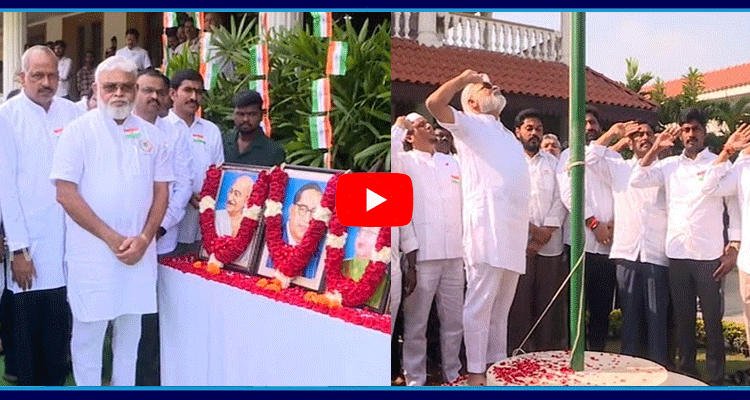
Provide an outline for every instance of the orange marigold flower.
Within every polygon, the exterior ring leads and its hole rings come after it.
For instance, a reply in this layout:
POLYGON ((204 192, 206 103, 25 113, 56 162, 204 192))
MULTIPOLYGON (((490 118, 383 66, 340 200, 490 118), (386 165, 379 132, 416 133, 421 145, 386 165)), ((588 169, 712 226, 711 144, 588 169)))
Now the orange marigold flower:
POLYGON ((206 268, 207 271, 212 274, 216 275, 220 273, 220 269, 218 265, 213 263, 209 263, 206 268))
POLYGON ((279 285, 272 283, 268 285, 267 284, 266 288, 272 291, 276 292, 280 292, 281 288, 279 285))
POLYGON ((203 266, 203 262, 201 261, 197 261, 193 263, 193 266, 196 268, 202 268, 203 266))
POLYGON ((263 278, 262 278, 255 284, 258 286, 262 288, 267 286, 269 283, 267 279, 263 278))
POLYGON ((306 292, 304 296, 304 300, 308 302, 315 302, 315 298, 316 294, 313 292, 306 292))

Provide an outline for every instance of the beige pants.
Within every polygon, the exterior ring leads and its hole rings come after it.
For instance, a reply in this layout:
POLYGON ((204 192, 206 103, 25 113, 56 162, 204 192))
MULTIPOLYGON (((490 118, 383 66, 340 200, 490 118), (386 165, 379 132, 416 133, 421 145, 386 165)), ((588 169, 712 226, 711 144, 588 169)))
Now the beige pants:
POLYGON ((746 328, 746 332, 747 342, 750 343, 750 332, 748 331, 750 328, 750 275, 749 275, 741 270, 739 270, 739 285, 740 295, 743 302, 743 312, 745 320, 746 328))

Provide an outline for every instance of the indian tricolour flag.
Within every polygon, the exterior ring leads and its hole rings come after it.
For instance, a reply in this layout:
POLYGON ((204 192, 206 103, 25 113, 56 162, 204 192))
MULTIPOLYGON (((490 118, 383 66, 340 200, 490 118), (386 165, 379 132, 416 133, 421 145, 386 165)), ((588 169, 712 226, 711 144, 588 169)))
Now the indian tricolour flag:
POLYGON ((193 13, 194 17, 194 25, 198 32, 202 32, 204 30, 205 26, 204 17, 205 13, 203 12, 195 12, 193 13))
POLYGON ((209 46, 211 42, 211 37, 212 37, 211 33, 207 32, 203 32, 200 39, 200 62, 205 63, 209 61, 209 46))
POLYGON ((262 126, 263 130, 267 137, 271 137, 272 127, 268 112, 263 113, 263 119, 261 123, 261 128, 262 126))
POLYGON ((162 60, 163 60, 161 68, 162 68, 162 71, 166 71, 169 61, 169 52, 167 35, 166 34, 162 34, 163 53, 163 57, 162 60))
POLYGON ((269 69, 268 53, 268 49, 266 44, 260 44, 251 46, 250 50, 251 70, 251 75, 261 76, 268 75, 269 69))
POLYGON ((348 43, 339 41, 331 41, 328 48, 326 72, 327 75, 345 75, 347 65, 348 43))
POLYGON ((201 63, 199 67, 201 71, 199 71, 203 78, 204 82, 204 90, 211 90, 215 84, 220 71, 220 67, 218 62, 212 61, 213 62, 201 63))
POLYGON ((332 137, 332 128, 327 114, 322 116, 310 116, 309 118, 312 148, 322 149, 331 147, 332 137))
POLYGON ((313 27, 314 35, 320 37, 332 37, 332 12, 312 12, 313 22, 313 27))
POLYGON ((163 22, 164 28, 177 27, 179 26, 179 23, 176 12, 164 12, 163 15, 163 22))
POLYGON ((315 113, 328 112, 331 108, 331 97, 330 82, 329 78, 324 78, 313 81, 312 86, 312 112, 315 113))
POLYGON ((248 86, 249 90, 253 90, 259 93, 263 101, 263 109, 269 110, 270 106, 269 85, 267 80, 263 79, 257 80, 250 80, 248 86))

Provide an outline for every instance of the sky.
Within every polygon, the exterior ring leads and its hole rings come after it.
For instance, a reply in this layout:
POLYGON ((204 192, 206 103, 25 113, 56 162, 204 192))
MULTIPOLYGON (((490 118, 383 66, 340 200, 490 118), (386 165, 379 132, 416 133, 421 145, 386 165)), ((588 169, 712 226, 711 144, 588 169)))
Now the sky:
MULTIPOLYGON (((625 82, 626 58, 635 58, 639 64, 639 72, 650 72, 666 81, 680 78, 691 67, 706 72, 750 62, 750 12, 590 12, 586 13, 586 62, 588 66, 614 80, 625 82)), ((560 30, 561 12, 494 12, 495 18, 525 24, 560 30)))

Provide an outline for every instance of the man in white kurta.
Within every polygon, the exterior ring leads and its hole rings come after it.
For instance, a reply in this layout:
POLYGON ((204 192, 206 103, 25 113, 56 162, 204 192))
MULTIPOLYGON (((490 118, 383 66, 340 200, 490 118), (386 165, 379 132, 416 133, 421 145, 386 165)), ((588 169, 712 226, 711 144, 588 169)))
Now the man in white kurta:
POLYGON ((53 96, 57 87, 57 57, 44 46, 35 46, 26 51, 22 58, 23 91, 0 106, 0 117, 10 125, 3 129, 1 145, 11 159, 2 164, 9 176, 9 182, 0 187, 3 217, 9 248, 13 255, 12 274, 8 274, 7 286, 13 293, 14 336, 20 385, 61 385, 67 373, 67 356, 69 323, 65 289, 66 280, 63 262, 64 247, 64 211, 56 201, 55 187, 48 178, 55 149, 64 127, 81 114, 73 102, 53 96), (31 258, 26 260, 24 253, 31 258))
POLYGON ((528 236, 530 179, 521 144, 499 120, 499 115, 506 102, 497 88, 490 83, 488 77, 471 70, 467 70, 444 84, 428 97, 426 106, 439 123, 453 133, 458 153, 463 199, 463 238, 467 278, 467 289, 463 317, 465 343, 470 385, 484 385, 487 365, 507 358, 507 320, 519 275, 525 273, 525 252, 528 236), (449 104, 454 95, 462 90, 461 100, 463 111, 454 110, 449 104))
POLYGON ((66 99, 70 99, 71 91, 71 82, 74 75, 72 69, 72 60, 65 54, 66 48, 66 43, 62 40, 55 41, 54 51, 59 60, 58 63, 58 70, 59 82, 57 92, 57 97, 62 97, 66 99))
MULTIPOLYGON (((723 215, 726 202, 731 228, 739 217, 736 197, 723 197, 704 194, 702 188, 708 170, 718 157, 705 146, 705 117, 696 109, 690 109, 681 118, 679 130, 663 132, 632 172, 630 186, 641 188, 664 186, 667 206, 667 229, 665 245, 665 252, 669 260, 669 282, 674 309, 680 359, 676 368, 682 373, 697 376, 695 324, 696 318, 696 295, 700 301, 706 332, 706 372, 710 384, 721 384, 724 378, 725 354, 722 326, 722 299, 721 280, 736 262, 737 250, 732 247, 725 247, 723 235, 724 231, 723 215), (682 154, 655 162, 657 154, 667 148, 671 148, 678 134, 685 148, 682 154)), ((741 239, 739 229, 728 229, 729 240, 734 241, 741 239)))
POLYGON ((529 240, 526 251, 526 273, 520 277, 509 318, 509 354, 518 348, 528 351, 560 350, 567 348, 567 318, 565 305, 567 298, 563 292, 555 301, 527 341, 522 344, 536 322, 540 317, 567 276, 567 269, 563 262, 563 248, 561 226, 566 215, 566 211, 560 199, 556 176, 557 157, 541 150, 543 127, 541 112, 533 109, 527 109, 520 112, 515 119, 515 133, 523 147, 531 181, 529 209, 530 220, 529 229, 529 240))
POLYGON ((442 371, 446 382, 451 382, 458 378, 461 365, 459 358, 462 336, 462 318, 464 282, 461 210, 461 184, 458 164, 454 157, 435 151, 435 135, 431 125, 422 116, 413 113, 407 116, 412 125, 413 134, 409 140, 412 145, 412 150, 398 155, 401 170, 411 178, 414 194, 414 205, 412 222, 420 248, 417 257, 417 285, 414 292, 403 299, 404 315, 404 336, 403 361, 406 383, 410 386, 423 386, 427 380, 426 365, 427 340, 425 336, 432 302, 436 299, 440 325, 442 371))
POLYGON ((179 224, 177 240, 182 248, 182 252, 190 252, 197 253, 199 249, 200 232, 198 204, 199 198, 206 172, 210 165, 221 165, 224 161, 224 153, 221 133, 215 124, 196 115, 203 93, 203 79, 197 71, 191 70, 179 70, 173 75, 170 82, 170 96, 173 102, 173 106, 165 120, 174 126, 180 133, 188 138, 192 158, 191 169, 193 177, 192 186, 192 196, 184 216, 179 224))
POLYGON ((136 88, 136 66, 124 57, 113 56, 98 65, 95 78, 99 107, 70 124, 63 133, 56 151, 50 177, 57 185, 57 198, 67 213, 66 256, 69 277, 68 295, 73 315, 73 330, 71 348, 75 382, 79 385, 92 386, 101 385, 102 345, 108 321, 113 321, 113 362, 112 385, 134 385, 136 358, 141 325, 141 315, 156 312, 156 246, 153 240, 167 207, 168 183, 173 180, 171 167, 157 127, 131 114, 136 88))
MULTIPOLYGON (((160 135, 159 140, 165 149, 173 170, 175 179, 169 185, 169 201, 166 213, 157 232, 157 255, 161 257, 175 250, 177 243, 177 224, 184 215, 186 206, 192 194, 192 174, 190 170, 191 155, 186 136, 181 134, 175 127, 157 116, 168 99, 169 81, 163 74, 153 69, 148 69, 140 72, 137 82, 137 91, 133 113, 157 127, 160 135)), ((136 385, 155 386, 160 385, 160 371, 158 314, 143 314, 137 368, 136 385)))

